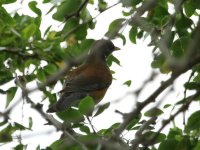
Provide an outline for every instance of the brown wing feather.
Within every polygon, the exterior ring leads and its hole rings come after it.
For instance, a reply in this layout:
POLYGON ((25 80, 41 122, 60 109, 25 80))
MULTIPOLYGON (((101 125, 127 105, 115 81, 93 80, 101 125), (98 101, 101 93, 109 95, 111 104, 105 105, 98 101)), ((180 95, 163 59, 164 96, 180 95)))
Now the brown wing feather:
POLYGON ((86 91, 90 91, 104 89, 109 87, 112 82, 112 76, 110 71, 108 67, 104 64, 85 64, 71 71, 67 77, 65 86, 62 91, 63 92, 73 92, 86 91))

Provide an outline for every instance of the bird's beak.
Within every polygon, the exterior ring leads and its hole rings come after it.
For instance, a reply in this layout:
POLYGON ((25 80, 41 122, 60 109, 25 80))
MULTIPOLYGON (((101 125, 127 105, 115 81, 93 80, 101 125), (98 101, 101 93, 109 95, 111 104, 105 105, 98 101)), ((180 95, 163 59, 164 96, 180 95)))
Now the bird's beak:
POLYGON ((115 47, 114 50, 117 51, 121 49, 119 47, 115 47))

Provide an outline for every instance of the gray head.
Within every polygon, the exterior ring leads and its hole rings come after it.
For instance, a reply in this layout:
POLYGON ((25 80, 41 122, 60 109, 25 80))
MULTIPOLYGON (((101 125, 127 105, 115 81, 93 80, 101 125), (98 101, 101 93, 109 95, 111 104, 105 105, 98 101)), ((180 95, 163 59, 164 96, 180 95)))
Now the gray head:
POLYGON ((107 60, 106 59, 113 51, 118 50, 119 50, 119 48, 114 46, 115 45, 111 42, 113 41, 102 39, 101 40, 97 40, 96 43, 95 41, 91 48, 88 59, 94 58, 93 59, 95 58, 93 57, 98 58, 99 58, 103 60, 107 60))

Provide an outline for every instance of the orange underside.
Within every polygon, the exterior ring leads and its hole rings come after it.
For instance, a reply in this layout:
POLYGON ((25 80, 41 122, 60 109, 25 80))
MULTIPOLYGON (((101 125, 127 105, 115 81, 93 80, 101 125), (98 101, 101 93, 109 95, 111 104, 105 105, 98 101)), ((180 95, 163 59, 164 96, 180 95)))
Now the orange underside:
POLYGON ((95 101, 95 103, 99 103, 103 98, 107 90, 108 89, 101 89, 103 90, 99 90, 91 92, 90 91, 90 95, 95 101))

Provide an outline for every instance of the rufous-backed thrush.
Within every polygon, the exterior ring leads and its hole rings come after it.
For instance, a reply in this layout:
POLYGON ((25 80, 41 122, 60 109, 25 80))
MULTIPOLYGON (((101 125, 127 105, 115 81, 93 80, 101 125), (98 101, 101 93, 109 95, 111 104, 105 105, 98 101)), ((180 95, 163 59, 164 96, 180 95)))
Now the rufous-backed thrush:
POLYGON ((102 100, 109 86, 111 85, 112 81, 112 75, 110 70, 106 62, 106 58, 114 51, 120 49, 116 47, 115 47, 113 43, 109 40, 106 40, 102 39, 102 40, 95 41, 91 48, 89 53, 84 63, 75 69, 71 70, 68 75, 63 89, 61 92, 61 96, 59 100, 51 107, 47 110, 48 113, 63 111, 78 103, 80 100, 89 95, 90 96, 94 99, 95 103, 97 103, 102 100))

